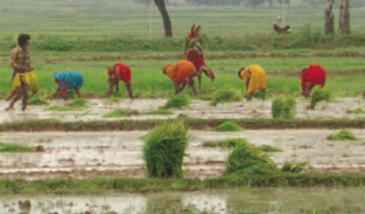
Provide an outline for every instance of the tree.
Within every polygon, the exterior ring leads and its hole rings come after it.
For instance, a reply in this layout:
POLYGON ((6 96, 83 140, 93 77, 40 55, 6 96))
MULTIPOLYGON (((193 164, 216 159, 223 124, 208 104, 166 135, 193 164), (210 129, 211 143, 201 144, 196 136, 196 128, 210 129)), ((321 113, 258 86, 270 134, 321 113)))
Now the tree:
POLYGON ((154 0, 155 5, 156 5, 160 12, 162 16, 163 20, 164 27, 165 31, 165 36, 168 37, 172 37, 172 26, 171 21, 165 6, 165 0, 154 0))
POLYGON ((249 4, 255 8, 260 5, 265 3, 265 0, 248 0, 249 4))
POLYGON ((334 17, 333 10, 334 0, 327 0, 327 7, 325 11, 325 34, 333 34, 334 32, 334 17))
POLYGON ((340 10, 339 27, 339 33, 342 34, 350 34, 350 21, 349 4, 349 0, 340 0, 340 10))

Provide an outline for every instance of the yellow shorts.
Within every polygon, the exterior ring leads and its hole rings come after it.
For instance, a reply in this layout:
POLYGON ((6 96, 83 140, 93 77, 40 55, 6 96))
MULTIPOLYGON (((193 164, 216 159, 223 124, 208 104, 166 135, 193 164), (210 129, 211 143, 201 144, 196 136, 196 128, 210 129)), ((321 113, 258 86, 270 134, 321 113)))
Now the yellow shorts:
POLYGON ((13 86, 15 87, 19 87, 23 84, 22 83, 29 86, 30 85, 30 81, 28 73, 16 73, 12 81, 13 86))

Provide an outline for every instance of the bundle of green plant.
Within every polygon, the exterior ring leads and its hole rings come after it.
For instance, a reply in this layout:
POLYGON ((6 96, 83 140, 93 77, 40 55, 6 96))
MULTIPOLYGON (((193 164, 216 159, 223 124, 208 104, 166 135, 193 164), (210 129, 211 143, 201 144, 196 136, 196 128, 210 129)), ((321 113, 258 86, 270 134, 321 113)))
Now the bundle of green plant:
POLYGON ((120 101, 121 100, 117 97, 111 97, 107 99, 108 102, 115 103, 120 101))
POLYGON ((179 95, 175 95, 171 97, 170 97, 168 101, 164 107, 165 109, 174 108, 180 108, 189 105, 191 102, 189 97, 187 96, 189 95, 181 94, 177 94, 179 95))
POLYGON ((242 128, 237 124, 233 122, 229 121, 227 122, 225 122, 217 127, 215 130, 217 131, 228 132, 235 132, 242 131, 242 128))
POLYGON ((295 161, 289 161, 291 162, 285 161, 281 169, 282 172, 299 173, 307 168, 309 164, 309 161, 304 162, 300 162, 298 163, 295 161))
POLYGON ((328 140, 341 141, 354 141, 358 140, 351 131, 346 129, 342 129, 339 133, 335 134, 331 134, 328 136, 327 137, 328 140))
POLYGON ((31 105, 47 105, 49 104, 47 100, 46 96, 43 96, 39 94, 35 94, 37 95, 33 95, 28 101, 28 104, 31 105))
POLYGON ((361 114, 365 113, 365 111, 361 108, 360 107, 353 110, 354 115, 355 114, 361 114))
POLYGON ((268 155, 262 153, 260 150, 249 144, 237 144, 235 148, 231 152, 228 157, 226 161, 226 168, 224 172, 225 175, 234 174, 234 173, 241 174, 273 174, 278 172, 278 169, 275 163, 270 159, 268 155))
POLYGON ((76 99, 77 97, 77 96, 74 90, 67 90, 66 93, 68 98, 71 99, 76 99))
POLYGON ((215 106, 219 103, 232 102, 236 101, 240 101, 241 100, 241 96, 239 91, 232 89, 221 89, 213 93, 213 98, 211 102, 212 107, 213 106, 215 106))
POLYGON ((89 107, 87 105, 88 101, 87 100, 83 98, 78 98, 80 99, 76 99, 72 102, 66 105, 67 106, 73 108, 85 108, 89 107))
POLYGON ((54 111, 69 111, 76 110, 68 106, 52 106, 48 108, 45 110, 54 111))
POLYGON ((260 99, 265 100, 267 96, 267 92, 265 91, 259 91, 254 93, 253 93, 252 97, 254 97, 260 99))
POLYGON ((28 152, 35 151, 35 148, 28 146, 21 145, 12 143, 0 143, 0 152, 28 152))
POLYGON ((317 103, 318 103, 323 100, 328 101, 331 99, 331 94, 332 94, 330 90, 325 88, 321 88, 314 91, 311 97, 311 102, 309 106, 309 109, 314 110, 317 103))
POLYGON ((210 93, 202 95, 201 96, 200 94, 199 99, 204 100, 213 100, 213 95, 210 93))
POLYGON ((285 98, 284 95, 280 95, 273 100, 272 107, 272 114, 273 118, 293 119, 295 114, 296 105, 296 101, 294 97, 293 96, 289 96, 285 98))
POLYGON ((107 118, 118 117, 122 117, 129 116, 133 115, 133 112, 129 110, 125 109, 116 109, 111 112, 107 114, 103 115, 103 117, 107 118))
POLYGON ((175 113, 167 109, 158 109, 160 110, 156 110, 144 113, 147 115, 172 115, 175 113))
POLYGON ((149 131, 149 133, 142 138, 145 142, 143 150, 143 157, 146 164, 147 171, 150 178, 154 177, 161 178, 172 178, 170 177, 179 178, 183 176, 182 164, 184 156, 186 156, 186 149, 191 136, 188 136, 187 131, 184 126, 183 122, 167 122, 149 131))
POLYGON ((262 145, 255 148, 257 148, 257 149, 263 152, 282 152, 284 151, 278 148, 272 147, 268 145, 262 145))
POLYGON ((218 147, 229 148, 234 147, 239 144, 248 144, 248 141, 246 139, 236 138, 229 138, 231 139, 227 139, 218 141, 206 141, 201 144, 205 147, 218 147))

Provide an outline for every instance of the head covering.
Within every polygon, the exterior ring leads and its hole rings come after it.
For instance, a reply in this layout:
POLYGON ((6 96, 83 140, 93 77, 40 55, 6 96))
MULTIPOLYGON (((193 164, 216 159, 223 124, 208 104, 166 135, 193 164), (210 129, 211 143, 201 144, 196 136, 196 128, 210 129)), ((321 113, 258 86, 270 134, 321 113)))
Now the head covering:
POLYGON ((191 31, 189 35, 188 35, 190 39, 195 38, 198 36, 197 33, 197 32, 201 27, 200 25, 196 25, 195 22, 191 27, 191 31))

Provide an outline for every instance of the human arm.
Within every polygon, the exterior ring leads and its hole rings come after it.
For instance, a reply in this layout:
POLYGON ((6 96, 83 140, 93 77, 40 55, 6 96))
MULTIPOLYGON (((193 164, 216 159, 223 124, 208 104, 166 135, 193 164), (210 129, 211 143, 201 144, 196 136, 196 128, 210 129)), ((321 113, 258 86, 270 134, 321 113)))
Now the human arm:
POLYGON ((17 64, 18 54, 20 54, 16 51, 12 51, 10 58, 10 65, 14 70, 24 72, 28 69, 28 66, 22 65, 18 63, 17 64))

